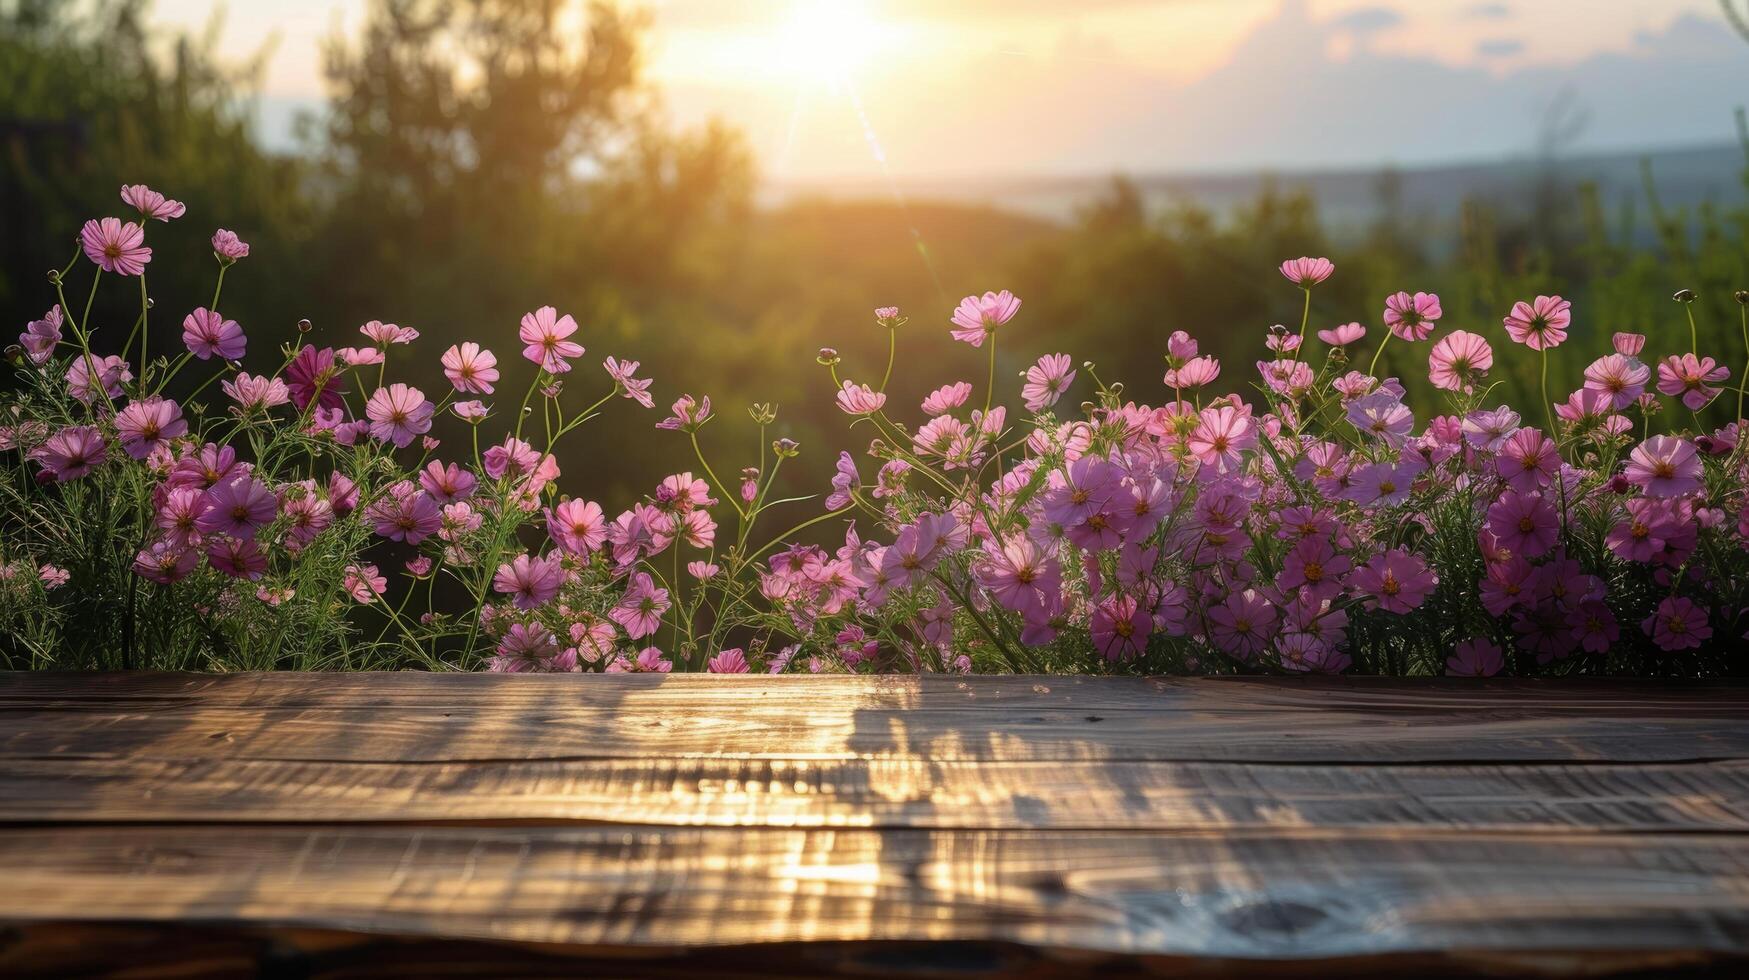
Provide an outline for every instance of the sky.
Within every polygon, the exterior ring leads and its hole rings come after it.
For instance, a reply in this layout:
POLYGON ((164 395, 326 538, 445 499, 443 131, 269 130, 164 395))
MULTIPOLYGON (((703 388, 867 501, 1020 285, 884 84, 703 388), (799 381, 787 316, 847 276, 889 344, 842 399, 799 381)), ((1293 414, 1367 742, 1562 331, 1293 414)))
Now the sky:
MULTIPOLYGON (((1730 140, 1734 107, 1749 100, 1749 43, 1730 29, 1716 0, 643 0, 650 17, 646 68, 670 118, 682 125, 719 117, 744 131, 768 178, 801 182, 841 178, 1287 170, 1472 162, 1534 155, 1557 108, 1584 120, 1557 149, 1565 153, 1643 150, 1730 140)), ((330 34, 357 30, 364 0, 157 0, 156 12, 166 23, 201 29, 220 11, 222 50, 243 53, 271 44, 263 96, 263 133, 281 139, 289 110, 321 105, 320 44, 330 34)))

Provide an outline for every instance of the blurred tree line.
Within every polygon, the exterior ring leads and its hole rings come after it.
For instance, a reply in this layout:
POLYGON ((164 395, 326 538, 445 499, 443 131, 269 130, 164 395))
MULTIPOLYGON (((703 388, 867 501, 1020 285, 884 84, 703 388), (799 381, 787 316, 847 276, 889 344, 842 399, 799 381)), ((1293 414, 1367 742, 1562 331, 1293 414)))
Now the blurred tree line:
MULTIPOLYGON (((946 317, 962 294, 1011 287, 1027 306, 1002 341, 1001 377, 1010 380, 1039 354, 1059 350, 1090 360, 1138 400, 1162 400, 1160 356, 1168 333, 1187 329, 1224 362, 1223 386, 1249 387, 1269 324, 1298 325, 1300 295, 1273 271, 1283 257, 1329 254, 1340 273, 1314 293, 1312 329, 1358 319, 1378 333, 1383 297, 1399 289, 1438 291, 1451 324, 1508 344, 1497 325, 1514 300, 1557 291, 1576 301, 1575 335, 1554 357, 1563 395, 1616 329, 1653 332, 1655 351, 1685 348, 1686 320, 1670 294, 1695 289, 1705 351, 1743 368, 1736 289, 1749 287, 1743 245, 1749 211, 1742 203, 1675 212, 1659 204, 1654 174, 1640 203, 1614 208, 1551 169, 1527 202, 1469 201, 1452 242, 1436 240, 1401 208, 1391 174, 1381 176, 1379 219, 1363 236, 1334 240, 1305 191, 1271 186, 1235 215, 1217 215, 1188 202, 1151 209, 1134 183, 1119 178, 1066 225, 975 206, 803 201, 772 209, 754 207, 755 163, 736 133, 722 127, 674 128, 641 71, 642 17, 627 6, 559 0, 372 0, 362 35, 334 41, 326 53, 330 111, 305 123, 303 153, 269 153, 251 132, 251 102, 261 63, 220 57, 211 38, 155 34, 146 0, 0 0, 0 313, 18 327, 51 305, 44 272, 67 263, 83 219, 122 212, 118 186, 143 181, 189 204, 187 218, 151 229, 154 350, 174 345, 182 315, 211 296, 206 240, 220 224, 252 243, 253 255, 228 278, 225 310, 252 333, 251 367, 270 368, 299 318, 312 320, 318 343, 357 345, 356 325, 377 318, 420 328, 424 337, 398 367, 432 392, 441 388, 437 357, 452 342, 472 338, 499 352, 507 390, 519 393, 528 376, 514 332, 521 313, 548 303, 577 316, 589 354, 567 381, 590 401, 604 380, 596 365, 607 354, 643 360, 662 406, 683 390, 712 396, 721 417, 706 438, 729 470, 756 447, 743 407, 754 400, 780 403, 778 431, 805 443, 798 490, 818 489, 839 447, 857 448, 841 427, 816 348, 839 348, 847 376, 871 380, 884 364, 886 336, 872 324, 872 307, 899 304, 909 315, 892 395, 902 405, 952 378, 981 378, 980 354, 946 339, 946 317), (1634 244, 1645 223, 1657 231, 1655 248, 1634 244)), ((686 462, 679 442, 647 428, 659 418, 619 403, 567 452, 567 487, 618 502, 686 462)), ((1501 395, 1528 410, 1535 398, 1532 358, 1500 357, 1501 395)), ((1424 373, 1426 348, 1395 345, 1385 356, 1393 374, 1424 373)), ((95 322, 131 325, 130 296, 120 290, 95 322)))

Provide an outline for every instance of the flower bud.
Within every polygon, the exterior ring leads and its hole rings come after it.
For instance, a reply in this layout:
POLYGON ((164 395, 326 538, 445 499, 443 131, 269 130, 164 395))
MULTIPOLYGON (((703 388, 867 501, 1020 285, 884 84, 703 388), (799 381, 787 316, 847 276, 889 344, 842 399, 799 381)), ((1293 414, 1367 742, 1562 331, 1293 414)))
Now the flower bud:
POLYGON ((772 403, 755 403, 748 407, 749 416, 758 425, 768 425, 775 421, 777 414, 777 406, 772 403))
POLYGON ((305 319, 301 319, 296 324, 297 328, 300 333, 308 333, 312 328, 311 320, 305 319))
POLYGON ((1692 289, 1685 288, 1676 292, 1673 297, 1674 301, 1683 304, 1692 304, 1696 299, 1696 295, 1692 289))
POLYGON ((799 443, 792 439, 786 438, 781 438, 774 441, 773 446, 774 454, 781 458, 793 457, 799 454, 799 443))
POLYGON ((838 353, 835 349, 828 347, 823 347, 818 350, 817 363, 826 366, 832 366, 840 363, 841 359, 838 353))
POLYGON ((1734 294, 1735 300, 1741 305, 1749 306, 1749 290, 1737 290, 1734 294))

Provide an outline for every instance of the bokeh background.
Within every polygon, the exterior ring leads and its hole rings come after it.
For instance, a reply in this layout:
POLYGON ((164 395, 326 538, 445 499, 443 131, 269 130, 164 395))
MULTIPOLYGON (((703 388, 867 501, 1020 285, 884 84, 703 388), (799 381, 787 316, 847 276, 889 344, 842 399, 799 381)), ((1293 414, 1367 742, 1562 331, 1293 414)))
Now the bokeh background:
MULTIPOLYGON (((44 272, 65 264, 84 218, 122 212, 118 185, 143 181, 189 204, 187 218, 151 229, 154 350, 174 345, 182 315, 211 297, 207 237, 219 225, 241 233, 254 253, 227 278, 224 308, 252 334, 251 368, 270 368, 300 317, 322 344, 359 344, 356 325, 375 318, 417 327, 425 336, 393 370, 438 392, 438 354, 469 338, 498 351, 517 396, 529 377, 513 334, 520 314, 547 303, 577 317, 589 352, 564 398, 581 406, 605 386, 596 364, 608 353, 643 361, 662 408, 682 391, 710 395, 721 416, 705 436, 721 472, 755 451, 747 403, 778 403, 777 434, 802 442, 793 490, 823 488, 838 448, 860 448, 835 411, 817 348, 839 348, 849 377, 876 380, 886 352, 871 309, 896 304, 908 315, 892 394, 902 404, 951 379, 982 380, 982 355, 947 339, 947 316, 962 294, 1009 287, 1026 301, 999 353, 1009 404, 1018 403, 1016 374, 1041 353, 1066 351, 1157 404, 1166 335, 1188 329, 1226 363, 1223 386, 1249 386, 1268 326, 1298 321, 1300 296, 1273 271, 1286 256, 1331 255, 1340 273, 1315 295, 1313 329, 1357 319, 1376 329, 1385 294, 1400 289, 1440 292, 1447 321, 1505 342, 1498 321, 1516 299, 1557 291, 1576 301, 1576 334, 1554 361, 1563 394, 1614 329, 1653 332, 1655 350, 1686 348, 1686 322, 1671 293, 1695 289, 1704 348, 1739 370, 1745 352, 1734 290, 1748 287, 1745 102, 1749 102, 1749 4, 1694 0, 682 0, 636 3, 499 0, 0 0, 0 313, 9 334, 53 303, 44 272)), ((660 416, 620 402, 561 452, 565 489, 621 505, 669 471, 691 467, 682 438, 650 429, 660 416)), ((1504 357, 1498 397, 1531 406, 1534 361, 1504 357)), ((135 296, 122 288, 100 298, 98 323, 127 328, 135 296)), ((1423 373, 1426 352, 1399 345, 1385 356, 1393 374, 1423 373)))

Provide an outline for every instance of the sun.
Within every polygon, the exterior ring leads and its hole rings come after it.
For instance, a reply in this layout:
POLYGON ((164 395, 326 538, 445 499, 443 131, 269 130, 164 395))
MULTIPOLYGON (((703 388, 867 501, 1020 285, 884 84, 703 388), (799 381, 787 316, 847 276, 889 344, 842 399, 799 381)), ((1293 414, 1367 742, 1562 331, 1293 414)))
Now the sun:
POLYGON ((869 63, 881 52, 889 33, 863 0, 793 0, 787 19, 778 31, 777 56, 780 60, 779 69, 799 80, 815 82, 834 82, 846 80, 869 63))

